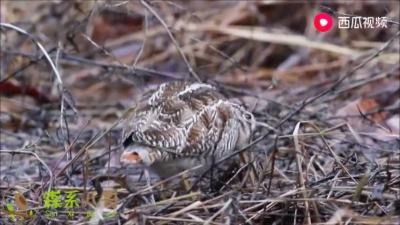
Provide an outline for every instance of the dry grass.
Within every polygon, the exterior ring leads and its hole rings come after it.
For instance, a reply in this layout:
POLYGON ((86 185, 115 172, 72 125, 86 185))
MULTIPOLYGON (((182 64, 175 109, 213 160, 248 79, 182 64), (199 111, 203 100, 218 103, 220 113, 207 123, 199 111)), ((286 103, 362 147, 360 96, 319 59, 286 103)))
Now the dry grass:
POLYGON ((400 148, 399 125, 400 121, 399 26, 399 4, 393 1, 325 3, 258 2, 198 1, 32 1, 1 1, 1 35, 0 120, 1 224, 226 224, 280 224, 333 225, 346 224, 379 225, 400 224, 400 148), (121 126, 119 121, 146 89, 171 80, 198 80, 216 85, 224 94, 240 102, 253 111, 259 123, 253 142, 246 147, 219 161, 212 171, 192 179, 192 189, 186 192, 177 181, 191 171, 185 171, 167 180, 160 180, 138 169, 121 168, 119 163, 121 126), (319 11, 329 12, 334 19, 344 14, 388 18, 388 28, 362 29, 334 29, 326 33, 317 33, 313 27, 313 15, 319 11), (61 190, 64 202, 68 191, 75 190, 80 201, 71 217, 64 205, 56 210, 58 215, 49 215, 45 203, 45 194, 53 190, 61 190), (218 167, 226 160, 242 152, 251 152, 255 155, 250 163, 226 170, 218 167))

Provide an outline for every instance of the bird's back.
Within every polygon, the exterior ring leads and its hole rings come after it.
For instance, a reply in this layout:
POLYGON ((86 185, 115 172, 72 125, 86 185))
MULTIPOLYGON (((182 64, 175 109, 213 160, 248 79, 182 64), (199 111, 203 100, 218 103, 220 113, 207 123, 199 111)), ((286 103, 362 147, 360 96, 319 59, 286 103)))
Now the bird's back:
POLYGON ((242 126, 252 126, 240 118, 242 114, 249 113, 239 106, 230 102, 211 85, 199 83, 180 82, 164 83, 157 89, 151 91, 146 94, 133 111, 125 120, 125 128, 123 132, 123 143, 125 147, 132 145, 141 145, 149 147, 156 152, 155 161, 163 161, 185 157, 191 157, 209 155, 220 157, 233 150, 238 147, 239 142, 248 142, 249 136, 240 138, 240 130, 242 126))

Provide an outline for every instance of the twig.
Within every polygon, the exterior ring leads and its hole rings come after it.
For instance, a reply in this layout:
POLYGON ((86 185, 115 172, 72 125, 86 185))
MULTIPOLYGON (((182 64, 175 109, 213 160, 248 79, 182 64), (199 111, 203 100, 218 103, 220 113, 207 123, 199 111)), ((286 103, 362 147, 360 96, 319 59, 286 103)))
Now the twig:
POLYGON ((171 40, 174 44, 176 46, 177 50, 181 56, 188 68, 191 75, 199 82, 201 82, 201 80, 191 66, 188 60, 183 52, 180 47, 174 36, 169 29, 167 24, 165 22, 155 10, 148 4, 146 0, 141 0, 141 2, 157 19, 164 27, 169 36, 171 40))
MULTIPOLYGON (((50 180, 53 180, 53 174, 52 172, 45 162, 34 152, 23 150, 0 150, 0 153, 20 154, 28 154, 32 155, 45 167, 49 174, 50 178, 50 180)), ((49 189, 50 191, 52 187, 52 183, 50 183, 48 191, 49 189)))
POLYGON ((211 224, 211 223, 218 215, 222 213, 229 207, 232 202, 232 201, 231 197, 224 205, 224 206, 215 213, 209 218, 208 217, 207 221, 205 221, 204 225, 208 225, 211 224))
MULTIPOLYGON (((196 223, 202 224, 205 222, 203 221, 199 221, 191 219, 177 218, 170 217, 154 216, 145 216, 146 219, 158 221, 164 221, 179 222, 196 223)), ((224 225, 221 223, 211 222, 210 225, 224 225)))
MULTIPOLYGON (((182 24, 182 28, 188 31, 197 32, 208 31, 212 32, 216 32, 243 38, 253 40, 264 42, 268 42, 278 44, 298 46, 321 50, 333 53, 339 55, 346 55, 350 56, 354 58, 358 58, 362 55, 369 52, 368 51, 364 52, 341 46, 323 42, 319 42, 311 40, 301 35, 283 34, 279 34, 267 32, 264 27, 234 26, 233 25, 229 26, 203 25, 199 25, 192 23, 188 24, 182 24)), ((379 58, 380 62, 386 62, 385 58, 379 58)), ((398 36, 397 34, 394 36, 398 36)))
POLYGON ((0 27, 3 27, 14 30, 29 37, 39 48, 44 55, 51 67, 55 75, 57 80, 60 85, 63 85, 63 83, 60 75, 54 63, 51 58, 48 54, 46 50, 38 40, 26 31, 21 28, 16 26, 12 24, 6 23, 0 23, 0 27))
POLYGON ((186 207, 183 208, 168 215, 174 217, 175 217, 182 214, 197 208, 203 204, 201 201, 196 201, 186 207))
MULTIPOLYGON (((295 127, 295 128, 293 132, 294 137, 293 137, 296 153, 295 151, 297 166, 299 183, 302 188, 302 191, 304 199, 308 199, 307 189, 306 189, 303 171, 303 158, 301 157, 302 153, 300 145, 299 138, 297 135, 299 132, 301 122, 298 122, 295 127)), ((304 201, 306 218, 308 224, 310 225, 311 223, 311 219, 309 206, 309 202, 306 200, 304 201)))
POLYGON ((145 17, 144 20, 144 34, 142 44, 140 49, 139 52, 135 58, 133 65, 133 68, 136 68, 138 62, 143 53, 144 48, 146 43, 147 38, 148 22, 148 14, 146 9, 144 12, 145 17))

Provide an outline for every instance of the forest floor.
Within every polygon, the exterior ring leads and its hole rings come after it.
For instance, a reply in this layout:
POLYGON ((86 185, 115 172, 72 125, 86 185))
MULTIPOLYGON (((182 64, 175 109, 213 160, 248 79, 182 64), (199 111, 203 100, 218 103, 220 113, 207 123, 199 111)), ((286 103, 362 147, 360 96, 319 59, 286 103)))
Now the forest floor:
POLYGON ((320 225, 358 224, 365 225, 400 225, 400 126, 399 1, 354 1, 293 3, 288 1, 47 1, 2 1, 1 5, 0 100, 0 198, 0 224, 210 224, 286 225, 291 224, 320 225), (208 176, 193 178, 193 189, 186 190, 175 180, 167 182, 139 169, 128 170, 120 165, 122 118, 126 110, 137 102, 145 91, 162 83, 176 80, 200 81, 214 85, 226 96, 240 102, 254 114, 259 124, 247 152, 252 160, 230 171, 218 171, 220 177, 208 176), (334 20, 329 32, 317 32, 313 17, 322 11, 334 20), (345 19, 351 27, 345 28, 345 19))

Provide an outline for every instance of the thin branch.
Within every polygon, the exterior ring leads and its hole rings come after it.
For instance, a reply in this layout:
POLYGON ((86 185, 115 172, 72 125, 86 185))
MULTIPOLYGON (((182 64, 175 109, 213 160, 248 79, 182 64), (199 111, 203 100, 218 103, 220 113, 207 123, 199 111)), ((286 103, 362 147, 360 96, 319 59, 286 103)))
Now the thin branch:
POLYGON ((0 27, 3 27, 14 30, 29 37, 39 48, 46 58, 52 69, 54 73, 59 84, 62 85, 63 83, 60 75, 53 61, 49 55, 46 50, 40 42, 34 37, 26 31, 21 28, 16 26, 12 24, 6 23, 0 23, 0 27))
POLYGON ((174 36, 169 29, 168 26, 158 13, 148 4, 146 0, 141 0, 141 2, 157 19, 164 27, 166 30, 172 42, 173 42, 182 58, 187 66, 191 75, 199 82, 201 82, 201 80, 199 76, 196 73, 190 64, 188 60, 183 52, 180 47, 174 36))
MULTIPOLYGON (((53 180, 53 174, 49 167, 47 165, 35 152, 23 150, 0 150, 0 153, 18 154, 27 154, 32 155, 45 167, 49 174, 50 178, 50 180, 53 180)), ((49 188, 50 191, 52 187, 52 183, 50 183, 49 188)))

